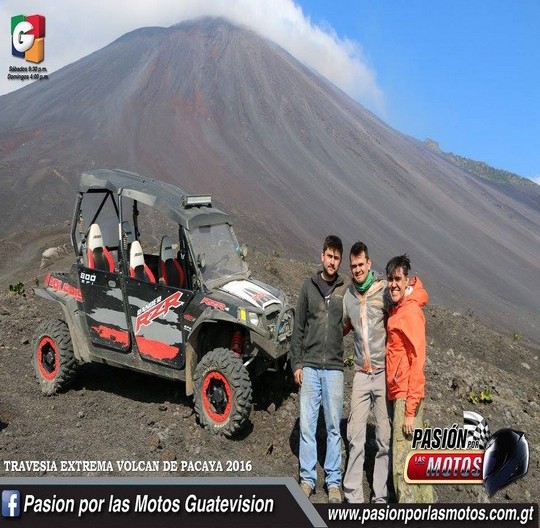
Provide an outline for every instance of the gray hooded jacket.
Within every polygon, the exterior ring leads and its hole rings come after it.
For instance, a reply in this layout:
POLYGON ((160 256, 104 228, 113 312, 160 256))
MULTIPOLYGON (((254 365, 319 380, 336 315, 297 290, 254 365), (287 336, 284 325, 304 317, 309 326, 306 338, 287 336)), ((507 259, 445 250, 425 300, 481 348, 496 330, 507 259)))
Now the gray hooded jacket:
POLYGON ((386 338, 386 321, 391 302, 386 289, 386 281, 377 277, 371 286, 364 294, 360 294, 355 287, 354 283, 350 284, 345 294, 343 304, 343 312, 344 327, 350 326, 354 331, 355 369, 367 372, 371 372, 385 368, 386 338))

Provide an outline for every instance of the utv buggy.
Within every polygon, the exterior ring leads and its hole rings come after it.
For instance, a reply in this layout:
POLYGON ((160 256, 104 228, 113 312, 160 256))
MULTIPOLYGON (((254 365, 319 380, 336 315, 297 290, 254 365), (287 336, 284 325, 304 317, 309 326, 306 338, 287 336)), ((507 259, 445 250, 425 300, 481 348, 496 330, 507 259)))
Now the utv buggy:
POLYGON ((42 325, 36 330, 33 343, 33 364, 43 393, 48 395, 68 388, 80 363, 99 362, 185 382, 186 394, 194 396, 194 406, 200 422, 215 432, 231 436, 244 425, 250 414, 252 394, 251 380, 269 368, 284 370, 287 361, 294 314, 282 292, 251 278, 245 261, 246 247, 238 244, 229 216, 212 206, 210 196, 191 196, 175 186, 124 171, 100 169, 82 173, 73 217, 71 237, 76 259, 70 271, 49 273, 44 288, 35 290, 41 297, 61 303, 65 320, 53 320, 42 325))

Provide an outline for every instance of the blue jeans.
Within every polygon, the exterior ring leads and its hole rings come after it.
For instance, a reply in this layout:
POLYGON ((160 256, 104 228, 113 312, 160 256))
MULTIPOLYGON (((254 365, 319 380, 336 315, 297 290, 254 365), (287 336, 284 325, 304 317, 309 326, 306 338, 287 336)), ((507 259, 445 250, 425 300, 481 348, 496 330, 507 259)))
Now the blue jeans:
POLYGON ((325 479, 327 487, 340 486, 342 477, 341 472, 341 442, 340 425, 343 408, 343 372, 338 370, 329 370, 310 367, 304 367, 302 384, 300 392, 300 444, 299 449, 300 481, 308 483, 314 489, 316 485, 317 477, 316 468, 317 456, 316 431, 320 407, 322 403, 327 434, 326 458, 324 463, 325 479))

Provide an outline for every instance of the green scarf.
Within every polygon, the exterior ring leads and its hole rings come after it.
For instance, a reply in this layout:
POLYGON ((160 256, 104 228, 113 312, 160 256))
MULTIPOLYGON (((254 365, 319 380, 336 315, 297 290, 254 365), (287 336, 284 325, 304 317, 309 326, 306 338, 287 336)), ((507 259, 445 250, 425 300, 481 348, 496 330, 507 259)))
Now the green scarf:
POLYGON ((353 281, 356 288, 360 293, 361 294, 363 294, 369 289, 372 284, 374 280, 374 274, 372 270, 370 270, 366 279, 363 283, 359 283, 355 281, 353 281))

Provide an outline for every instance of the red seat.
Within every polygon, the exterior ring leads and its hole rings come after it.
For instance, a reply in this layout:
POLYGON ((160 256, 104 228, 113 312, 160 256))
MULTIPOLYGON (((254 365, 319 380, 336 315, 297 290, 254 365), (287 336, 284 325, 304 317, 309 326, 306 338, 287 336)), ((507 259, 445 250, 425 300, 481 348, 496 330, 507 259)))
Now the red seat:
POLYGON ((109 251, 103 243, 101 230, 98 224, 91 224, 88 235, 88 251, 87 253, 88 267, 92 269, 113 272, 115 268, 114 259, 109 251))
POLYGON ((166 235, 162 237, 160 251, 160 281, 169 286, 180 288, 184 286, 185 275, 182 267, 174 255, 172 247, 172 239, 166 235))
POLYGON ((146 264, 144 260, 144 255, 139 241, 135 241, 131 243, 130 254, 130 277, 147 282, 156 283, 155 278, 151 270, 146 264))

